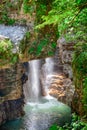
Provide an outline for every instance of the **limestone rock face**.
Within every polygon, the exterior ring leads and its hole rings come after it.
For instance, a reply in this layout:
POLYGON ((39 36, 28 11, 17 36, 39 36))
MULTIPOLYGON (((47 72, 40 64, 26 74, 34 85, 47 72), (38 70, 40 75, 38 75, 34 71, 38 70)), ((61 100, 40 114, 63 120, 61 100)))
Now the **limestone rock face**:
POLYGON ((53 77, 52 83, 51 83, 49 91, 49 94, 55 97, 60 101, 70 106, 71 106, 71 104, 74 92, 74 86, 71 80, 72 79, 67 78, 64 74, 65 73, 58 73, 60 74, 55 74, 53 77))
MULTIPOLYGON (((23 108, 24 102, 23 88, 23 84, 25 79, 23 78, 24 70, 23 63, 20 62, 18 58, 17 60, 14 64, 10 63, 10 58, 9 56, 7 60, 7 58, 3 60, 3 58, 0 59, 0 91, 0 125, 4 123, 8 120, 12 120, 18 118, 24 114, 23 108)), ((11 40, 14 48, 12 49, 17 49, 21 41, 23 39, 26 32, 26 28, 18 26, 7 26, 3 25, 2 27, 0 24, 0 41, 6 40, 4 41, 7 43, 7 40, 11 40)), ((11 53, 15 55, 16 54, 18 54, 19 50, 16 50, 16 52, 15 54, 13 50, 11 50, 11 53)), ((0 54, 2 56, 3 56, 1 52, 0 54)))
POLYGON ((2 25, 1 23, 0 28, 0 41, 3 40, 8 39, 12 41, 14 48, 13 47, 13 52, 17 52, 18 54, 19 50, 19 47, 20 43, 24 38, 25 35, 27 31, 27 27, 17 26, 18 25, 14 26, 10 26, 2 25))
POLYGON ((75 43, 67 43, 64 38, 60 38, 59 40, 58 38, 57 45, 59 48, 59 52, 60 58, 63 64, 63 71, 67 78, 68 79, 64 79, 64 82, 63 82, 66 89, 66 93, 68 93, 67 99, 66 97, 65 99, 70 102, 71 102, 72 106, 72 109, 77 113, 80 115, 85 115, 86 113, 84 111, 83 107, 84 105, 82 101, 83 93, 83 81, 80 80, 79 82, 78 76, 77 78, 75 74, 74 75, 74 79, 75 85, 72 84, 74 84, 73 81, 73 76, 71 64, 72 60, 73 50, 74 52, 74 47, 75 43))
POLYGON ((73 74, 71 65, 69 64, 64 64, 63 67, 63 71, 67 77, 68 76, 71 80, 73 78, 73 74))
MULTIPOLYGON (((10 64, 10 60, 9 62, 10 56, 7 61, 7 59, 4 59, 4 61, 7 63, 3 64, 3 62, 3 58, 0 59, 0 63, 1 63, 0 66, 0 125, 4 123, 8 120, 12 120, 18 118, 24 114, 23 109, 24 101, 23 90, 22 77, 24 72, 23 63, 22 63, 18 61, 17 60, 14 64, 10 64)), ((25 33, 25 32, 24 28, 19 27, 18 31, 17 29, 17 26, 11 27, 13 26, 7 26, 3 25, 2 27, 0 24, 0 41, 7 40, 11 40, 14 45, 14 48, 16 43, 18 43, 18 45, 23 38, 25 33)), ((0 51, 0 55, 3 56, 1 52, 0 51)), ((10 52, 13 53, 13 51, 10 52)))
POLYGON ((71 79, 73 78, 72 70, 71 66, 73 51, 74 51, 74 47, 75 43, 70 42, 72 43, 67 43, 63 37, 59 39, 58 38, 57 45, 59 48, 59 52, 60 58, 63 64, 63 70, 66 75, 71 79))
POLYGON ((5 122, 7 121, 5 120, 11 120, 19 117, 24 114, 23 109, 24 102, 23 99, 23 93, 21 78, 23 74, 23 67, 21 63, 17 63, 19 64, 14 65, 9 68, 0 69, 0 124, 4 123, 5 122))
POLYGON ((72 102, 75 89, 75 87, 73 83, 73 75, 71 66, 72 56, 74 48, 73 45, 74 47, 74 43, 66 43, 65 39, 64 38, 60 38, 60 40, 59 38, 57 42, 58 54, 56 56, 56 60, 58 56, 58 61, 57 65, 60 66, 60 63, 63 69, 60 72, 55 75, 54 75, 52 83, 50 87, 49 93, 51 93, 49 94, 55 97, 60 101, 70 106, 71 106, 72 102))

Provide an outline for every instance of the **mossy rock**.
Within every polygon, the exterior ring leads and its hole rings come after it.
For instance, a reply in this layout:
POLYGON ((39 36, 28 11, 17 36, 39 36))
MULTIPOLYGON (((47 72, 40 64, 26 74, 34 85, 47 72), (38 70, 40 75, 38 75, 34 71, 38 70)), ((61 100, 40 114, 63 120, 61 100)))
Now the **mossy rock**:
POLYGON ((16 52, 15 54, 12 52, 13 46, 12 42, 8 39, 6 38, 2 39, 4 38, 0 39, 0 66, 8 64, 13 64, 17 62, 18 58, 18 54, 16 52))

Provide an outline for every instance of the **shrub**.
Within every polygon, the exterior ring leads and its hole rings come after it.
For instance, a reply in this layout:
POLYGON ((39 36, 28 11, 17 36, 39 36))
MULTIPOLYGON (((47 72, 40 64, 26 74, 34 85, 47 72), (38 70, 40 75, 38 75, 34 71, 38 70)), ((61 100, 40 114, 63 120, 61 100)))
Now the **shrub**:
POLYGON ((49 130, 86 130, 87 128, 87 123, 85 122, 83 122, 84 117, 82 118, 81 118, 77 115, 74 113, 72 115, 72 120, 71 124, 68 124, 68 123, 61 127, 62 126, 55 125, 51 126, 49 130))
POLYGON ((0 65, 9 64, 7 63, 11 64, 16 63, 18 58, 18 54, 16 52, 15 54, 12 52, 13 46, 10 40, 4 39, 6 40, 1 40, 0 43, 0 65))

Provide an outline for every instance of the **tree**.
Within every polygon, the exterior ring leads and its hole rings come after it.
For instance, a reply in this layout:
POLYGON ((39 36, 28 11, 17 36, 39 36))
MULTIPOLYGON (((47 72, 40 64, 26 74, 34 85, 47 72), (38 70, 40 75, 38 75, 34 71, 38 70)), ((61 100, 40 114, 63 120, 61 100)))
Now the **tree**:
POLYGON ((87 15, 87 0, 56 0, 52 2, 52 9, 49 11, 47 15, 42 15, 42 23, 36 26, 38 27, 35 28, 42 28, 47 25, 56 24, 58 25, 58 30, 60 33, 61 34, 65 33, 65 29, 66 30, 71 27, 75 26, 76 23, 77 25, 77 21, 80 22, 78 21, 82 22, 83 19, 86 22, 87 21, 85 16, 84 18, 84 15, 87 15))

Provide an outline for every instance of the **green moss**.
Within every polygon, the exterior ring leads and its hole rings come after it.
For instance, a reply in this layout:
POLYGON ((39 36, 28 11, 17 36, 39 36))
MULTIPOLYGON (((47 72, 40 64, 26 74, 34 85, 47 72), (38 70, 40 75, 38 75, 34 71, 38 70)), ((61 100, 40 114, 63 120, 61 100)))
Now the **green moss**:
POLYGON ((79 88, 80 89, 82 94, 82 98, 83 108, 86 114, 87 114, 87 43, 79 43, 77 44, 76 44, 75 48, 75 52, 74 53, 72 65, 73 65, 73 71, 75 78, 75 84, 76 88, 79 88))
POLYGON ((14 55, 12 51, 13 47, 13 46, 10 40, 6 39, 5 40, 1 40, 0 43, 0 65, 9 64, 13 64, 17 62, 18 58, 18 54, 16 52, 14 55))
POLYGON ((56 48, 56 43, 55 42, 51 42, 49 37, 45 36, 45 37, 40 39, 40 40, 35 41, 31 44, 29 50, 28 48, 28 52, 30 55, 34 55, 32 56, 38 58, 43 58, 49 56, 53 56, 56 48))

